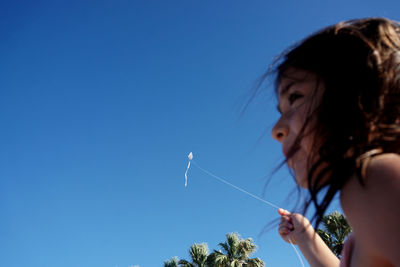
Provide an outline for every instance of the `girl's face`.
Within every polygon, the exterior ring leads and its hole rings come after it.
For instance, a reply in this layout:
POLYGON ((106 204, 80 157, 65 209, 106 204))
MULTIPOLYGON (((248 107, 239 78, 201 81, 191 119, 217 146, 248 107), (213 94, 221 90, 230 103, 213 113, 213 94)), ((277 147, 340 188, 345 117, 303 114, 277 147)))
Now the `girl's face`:
MULTIPOLYGON (((281 143, 283 154, 288 157, 289 152, 297 137, 301 132, 303 126, 307 118, 317 107, 321 100, 324 89, 323 85, 319 83, 316 75, 307 71, 289 68, 285 73, 281 80, 278 90, 278 109, 281 114, 280 118, 273 128, 272 133, 273 138, 281 143)), ((303 138, 301 140, 297 151, 288 161, 288 165, 294 172, 297 184, 304 188, 308 187, 307 177, 309 168, 315 160, 308 162, 312 152, 314 136, 310 131, 315 125, 315 117, 310 117, 306 127, 302 134, 303 138)))

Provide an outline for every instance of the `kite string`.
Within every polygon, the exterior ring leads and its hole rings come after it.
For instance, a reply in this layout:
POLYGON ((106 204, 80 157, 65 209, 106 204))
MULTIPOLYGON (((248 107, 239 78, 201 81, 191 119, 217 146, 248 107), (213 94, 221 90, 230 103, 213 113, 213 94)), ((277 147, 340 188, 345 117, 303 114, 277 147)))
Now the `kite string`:
POLYGON ((290 238, 288 238, 288 240, 291 245, 296 253, 299 260, 302 266, 302 267, 306 267, 305 266, 302 259, 300 254, 296 248, 294 244, 290 238))
POLYGON ((207 174, 230 186, 252 197, 269 205, 277 209, 281 208, 280 207, 255 195, 237 186, 232 184, 224 179, 206 170, 201 167, 194 161, 193 160, 193 164, 201 170, 207 174))
MULTIPOLYGON (((214 178, 248 195, 256 199, 273 207, 277 209, 281 208, 280 207, 251 193, 235 185, 216 175, 204 169, 200 166, 193 160, 192 160, 194 165, 202 171, 214 178)), ((290 238, 288 240, 291 245, 295 251, 300 262, 302 266, 302 267, 306 267, 305 266, 302 259, 300 254, 294 244, 290 238)))

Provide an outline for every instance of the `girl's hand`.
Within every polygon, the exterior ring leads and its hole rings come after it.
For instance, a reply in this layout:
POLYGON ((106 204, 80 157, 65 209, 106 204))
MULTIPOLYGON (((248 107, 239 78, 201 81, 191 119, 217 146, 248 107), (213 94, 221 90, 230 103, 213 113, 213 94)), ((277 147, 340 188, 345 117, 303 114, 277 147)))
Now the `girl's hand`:
POLYGON ((289 243, 298 244, 307 241, 314 237, 315 231, 308 220, 303 215, 295 213, 291 213, 288 211, 283 209, 279 209, 278 212, 281 216, 281 220, 279 226, 278 232, 283 240, 289 243))
POLYGON ((299 248, 311 267, 321 266, 328 267, 338 267, 340 263, 338 258, 332 252, 329 248, 319 236, 309 222, 302 214, 293 213, 279 208, 278 212, 281 216, 281 220, 278 231, 283 240, 289 243, 297 244, 299 248))

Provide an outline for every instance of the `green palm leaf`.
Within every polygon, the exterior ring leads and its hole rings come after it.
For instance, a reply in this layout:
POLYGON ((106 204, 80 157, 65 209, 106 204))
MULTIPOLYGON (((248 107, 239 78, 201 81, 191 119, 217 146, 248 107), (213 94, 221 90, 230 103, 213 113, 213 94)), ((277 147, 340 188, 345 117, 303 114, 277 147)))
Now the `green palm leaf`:
POLYGON ((185 260, 179 260, 179 266, 184 267, 196 267, 195 265, 185 260))
POLYGON ((206 263, 208 255, 208 247, 206 243, 202 243, 200 244, 196 244, 192 245, 189 251, 190 257, 191 255, 192 261, 193 263, 197 264, 198 267, 204 267, 206 263))
POLYGON ((352 230, 346 219, 343 214, 336 211, 330 214, 323 217, 322 222, 324 229, 318 229, 317 232, 319 235, 332 251, 336 256, 340 257, 344 242, 346 237, 350 234, 352 230))
POLYGON ((239 234, 235 233, 230 233, 226 235, 226 241, 218 244, 222 248, 223 252, 214 250, 214 252, 210 254, 208 261, 208 266, 217 267, 265 267, 264 262, 258 258, 252 259, 248 257, 256 250, 256 246, 251 238, 245 239, 240 238, 239 234))
POLYGON ((178 259, 177 257, 173 257, 173 258, 164 262, 164 267, 178 267, 178 259))

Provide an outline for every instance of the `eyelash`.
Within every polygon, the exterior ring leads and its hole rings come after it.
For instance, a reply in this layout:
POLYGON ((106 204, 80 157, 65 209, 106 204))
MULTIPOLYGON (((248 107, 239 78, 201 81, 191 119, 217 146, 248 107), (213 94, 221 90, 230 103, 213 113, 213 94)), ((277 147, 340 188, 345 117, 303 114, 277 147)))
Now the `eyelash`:
POLYGON ((302 95, 297 93, 294 93, 290 94, 288 98, 290 105, 291 105, 298 99, 304 96, 302 95))

